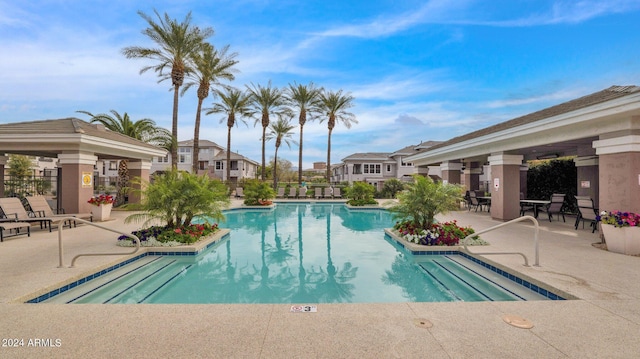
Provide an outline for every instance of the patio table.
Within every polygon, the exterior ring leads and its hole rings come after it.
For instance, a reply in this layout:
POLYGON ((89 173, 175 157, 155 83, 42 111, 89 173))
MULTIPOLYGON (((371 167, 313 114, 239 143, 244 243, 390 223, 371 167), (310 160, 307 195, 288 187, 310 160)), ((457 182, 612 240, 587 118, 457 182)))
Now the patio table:
POLYGON ((543 200, 527 199, 523 199, 525 200, 520 200, 521 207, 523 205, 530 205, 533 207, 534 213, 534 218, 538 219, 539 208, 543 206, 545 206, 551 203, 551 201, 549 200, 543 200))
POLYGON ((487 210, 488 212, 490 211, 491 201, 491 197, 489 196, 484 196, 482 197, 477 197, 477 200, 478 198, 480 204, 485 205, 487 206, 487 210))

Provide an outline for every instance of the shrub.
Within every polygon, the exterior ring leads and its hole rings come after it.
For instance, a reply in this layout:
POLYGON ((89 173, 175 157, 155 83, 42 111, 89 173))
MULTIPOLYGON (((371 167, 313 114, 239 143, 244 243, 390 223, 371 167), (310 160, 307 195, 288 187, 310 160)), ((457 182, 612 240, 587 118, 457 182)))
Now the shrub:
MULTIPOLYGON (((396 233, 409 242, 425 245, 434 246, 451 246, 458 245, 459 241, 474 233, 473 229, 469 227, 458 227, 456 220, 448 222, 440 223, 432 223, 426 229, 417 227, 412 221, 397 222, 393 227, 396 233)), ((479 241, 477 236, 473 236, 477 244, 484 244, 479 241)))
MULTIPOLYGON (((165 226, 154 226, 144 229, 133 231, 132 234, 138 237, 142 247, 147 242, 157 241, 162 243, 175 242, 186 244, 194 243, 201 238, 217 231, 219 226, 216 224, 202 223, 204 224, 193 224, 176 228, 165 226)), ((123 235, 118 238, 119 241, 130 241, 131 238, 123 235)))
POLYGON ((361 206, 371 204, 377 204, 374 198, 375 188, 371 185, 365 182, 354 182, 352 186, 348 188, 346 196, 349 200, 346 202, 350 205, 355 206, 361 206))
POLYGON ((384 198, 395 198, 397 194, 398 193, 405 189, 405 188, 404 184, 399 180, 394 178, 389 180, 385 181, 381 192, 381 196, 384 198))
POLYGON ((263 204, 268 203, 274 198, 276 194, 272 187, 268 183, 262 182, 258 180, 246 180, 244 184, 244 205, 259 205, 263 204))

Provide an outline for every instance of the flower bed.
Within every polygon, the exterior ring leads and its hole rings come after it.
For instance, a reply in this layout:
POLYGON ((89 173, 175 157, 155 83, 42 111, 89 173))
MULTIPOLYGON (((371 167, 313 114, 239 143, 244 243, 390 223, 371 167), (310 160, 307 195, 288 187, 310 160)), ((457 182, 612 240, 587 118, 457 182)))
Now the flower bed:
MULTIPOLYGON (((193 224, 179 228, 175 228, 158 226, 154 226, 144 229, 131 232, 140 239, 140 245, 144 247, 149 247, 162 246, 169 247, 178 246, 195 243, 200 239, 218 231, 219 229, 217 224, 211 224, 206 223, 202 224, 193 224)), ((118 245, 123 246, 134 246, 133 242, 131 238, 123 235, 118 238, 118 245)))
POLYGON ((604 224, 609 224, 619 228, 624 227, 640 227, 640 214, 630 212, 612 211, 602 211, 599 216, 596 217, 596 219, 604 224))
MULTIPOLYGON (((409 221, 402 222, 398 222, 394 225, 393 230, 397 235, 409 242, 429 246, 457 246, 461 240, 469 235, 474 233, 473 229, 469 227, 460 227, 455 220, 449 222, 437 223, 432 224, 429 229, 424 229, 418 228, 409 221)), ((476 236, 475 236, 466 244, 471 245, 485 245, 488 243, 476 236)))
POLYGON ((87 202, 95 206, 99 206, 102 204, 113 204, 114 200, 113 196, 109 195, 102 194, 96 197, 93 197, 87 202))

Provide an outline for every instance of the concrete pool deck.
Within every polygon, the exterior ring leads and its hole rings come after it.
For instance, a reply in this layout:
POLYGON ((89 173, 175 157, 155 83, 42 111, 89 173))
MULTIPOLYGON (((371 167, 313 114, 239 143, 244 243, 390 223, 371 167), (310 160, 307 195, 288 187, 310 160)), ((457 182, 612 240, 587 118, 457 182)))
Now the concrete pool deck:
MULTIPOLYGON (((291 313, 289 304, 170 305, 28 304, 21 303, 28 295, 126 257, 84 257, 79 259, 75 268, 58 268, 57 231, 33 230, 31 236, 8 237, 0 246, 0 358, 172 357, 197 358, 470 358, 636 358, 640 352, 640 258, 612 253, 593 247, 592 243, 600 241, 598 234, 586 229, 573 229, 574 218, 567 217, 567 223, 540 219, 540 267, 523 267, 521 257, 512 255, 494 255, 486 258, 580 298, 566 301, 445 303, 335 304, 318 304, 318 313, 291 313), (505 314, 523 317, 534 325, 532 329, 521 329, 503 322, 505 314)), ((73 229, 64 229, 65 261, 68 266, 72 257, 81 252, 128 251, 128 248, 116 247, 113 233, 83 225, 73 229)), ((482 235, 491 246, 470 248, 472 252, 521 251, 533 262, 533 225, 523 222, 482 235)), ((488 214, 464 210, 447 214, 442 219, 456 219, 460 225, 470 225, 478 231, 501 223, 492 220, 488 214)), ((101 224, 128 232, 140 225, 123 223, 126 212, 113 211, 111 220, 101 224)))

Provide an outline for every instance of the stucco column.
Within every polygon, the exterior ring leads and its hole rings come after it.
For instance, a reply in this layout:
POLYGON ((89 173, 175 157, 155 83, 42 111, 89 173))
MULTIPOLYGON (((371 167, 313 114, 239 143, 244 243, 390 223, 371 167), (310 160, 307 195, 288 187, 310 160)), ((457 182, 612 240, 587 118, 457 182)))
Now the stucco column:
POLYGON ((522 194, 525 199, 527 196, 527 192, 528 188, 527 183, 527 178, 529 167, 529 165, 525 163, 526 164, 521 164, 520 169, 520 193, 523 193, 522 194))
POLYGON ((520 168, 522 164, 523 155, 497 154, 492 154, 488 159, 490 164, 492 177, 490 182, 491 202, 491 218, 506 221, 519 217, 520 211, 520 168))
POLYGON ((599 158, 599 200, 598 209, 603 210, 614 210, 627 211, 640 213, 640 135, 625 135, 621 136, 594 141, 593 145, 599 158))
POLYGON ((0 198, 5 196, 4 195, 4 185, 5 165, 7 164, 8 160, 8 156, 0 156, 0 198))
POLYGON ((440 166, 443 182, 443 183, 456 184, 461 184, 461 175, 462 163, 456 162, 452 162, 446 161, 448 162, 443 162, 440 166))
POLYGON ((480 167, 478 162, 465 162, 465 168, 463 171, 464 183, 466 190, 477 190, 480 188, 479 183, 480 183, 479 179, 482 172, 482 168, 480 167))
POLYGON ((148 183, 150 179, 150 170, 152 162, 147 160, 135 161, 129 160, 128 167, 130 179, 130 186, 132 189, 128 194, 128 203, 140 203, 141 199, 140 190, 142 189, 139 180, 132 180, 135 178, 141 179, 144 182, 148 183))
POLYGON ((577 170, 577 177, 576 192, 578 196, 587 196, 593 198, 595 207, 599 207, 599 161, 598 156, 593 156, 577 157, 573 160, 577 170))
POLYGON ((62 171, 61 182, 62 182, 60 195, 62 206, 66 213, 86 213, 91 211, 91 205, 87 202, 93 195, 94 177, 93 179, 94 167, 97 161, 97 157, 92 153, 87 153, 77 152, 75 153, 66 153, 58 154, 58 165, 62 171))

